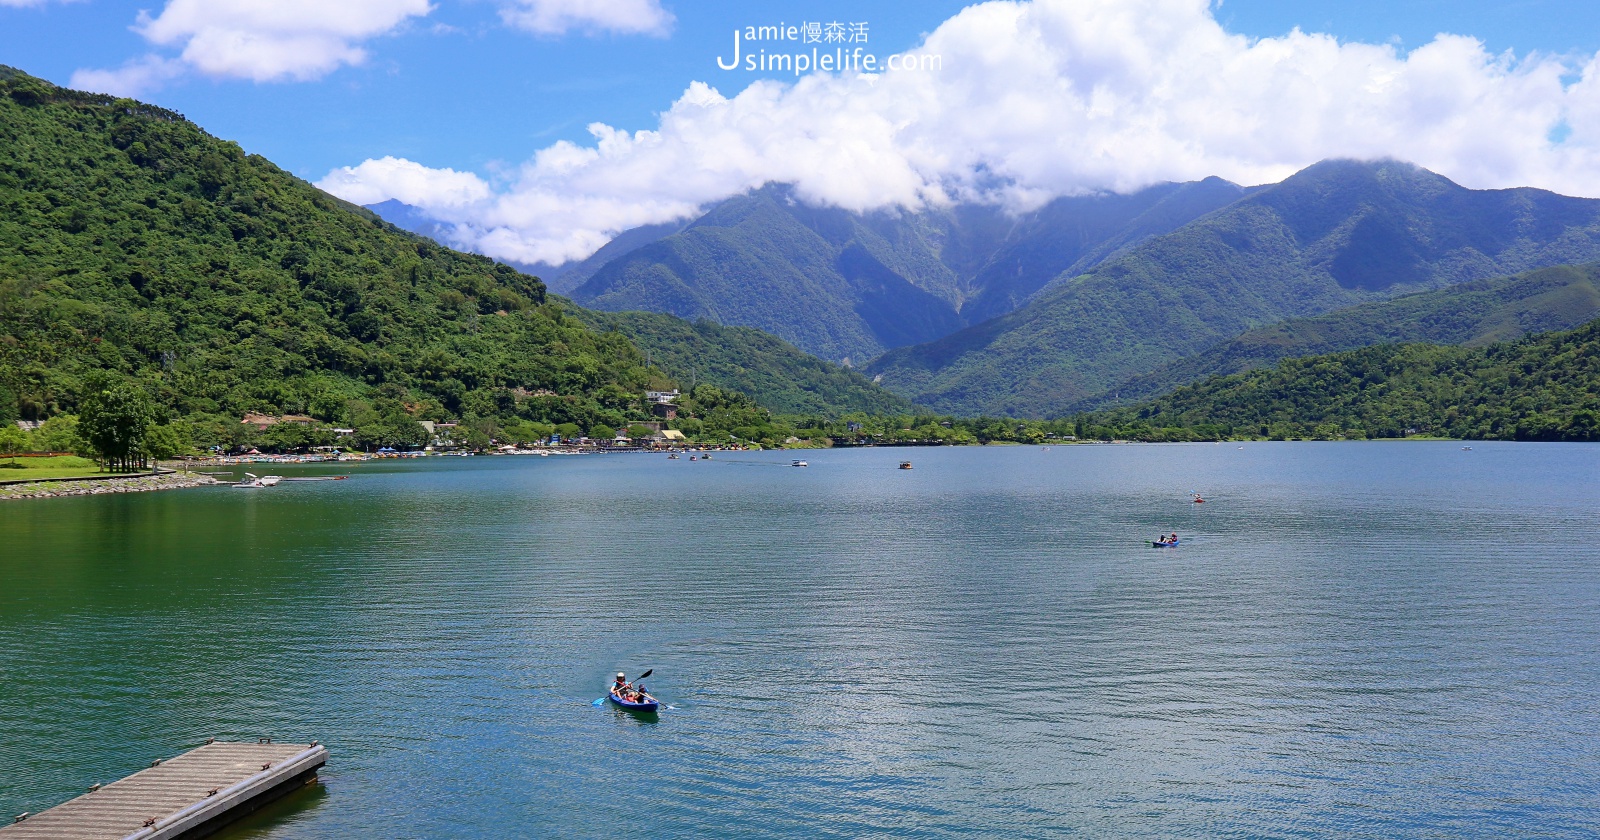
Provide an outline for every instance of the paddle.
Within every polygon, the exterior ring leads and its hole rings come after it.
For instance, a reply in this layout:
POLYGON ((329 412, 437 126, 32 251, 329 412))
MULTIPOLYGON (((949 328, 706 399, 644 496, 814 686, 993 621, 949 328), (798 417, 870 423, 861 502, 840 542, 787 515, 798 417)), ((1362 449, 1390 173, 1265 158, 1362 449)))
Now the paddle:
MULTIPOLYGON (((648 669, 630 682, 636 682, 650 676, 653 672, 653 667, 652 669, 648 669)), ((592 701, 591 705, 595 707, 599 707, 603 705, 610 695, 608 693, 607 697, 602 697, 592 701)))

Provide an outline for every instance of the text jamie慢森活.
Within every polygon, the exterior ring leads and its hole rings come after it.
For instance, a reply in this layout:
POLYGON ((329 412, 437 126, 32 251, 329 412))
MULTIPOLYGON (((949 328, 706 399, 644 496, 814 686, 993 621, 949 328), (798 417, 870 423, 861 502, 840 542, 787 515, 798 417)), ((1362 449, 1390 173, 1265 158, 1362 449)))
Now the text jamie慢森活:
POLYGON ((775 25, 749 26, 733 29, 734 47, 731 60, 719 55, 716 59, 718 67, 723 70, 743 69, 758 72, 792 72, 796 77, 812 71, 877 73, 886 70, 942 70, 942 56, 916 53, 894 54, 883 60, 865 49, 869 28, 866 22, 824 22, 817 21, 791 25, 780 22, 775 25), (809 51, 768 51, 763 47, 750 52, 745 46, 745 42, 775 42, 815 44, 809 51))

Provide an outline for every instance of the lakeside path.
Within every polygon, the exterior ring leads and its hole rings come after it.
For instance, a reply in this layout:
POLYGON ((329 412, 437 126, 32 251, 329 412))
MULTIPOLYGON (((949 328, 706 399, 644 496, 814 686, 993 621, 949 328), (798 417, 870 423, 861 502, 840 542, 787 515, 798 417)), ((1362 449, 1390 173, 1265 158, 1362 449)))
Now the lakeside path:
POLYGON ((177 489, 226 483, 205 475, 181 472, 125 477, 76 480, 45 480, 0 486, 0 500, 35 498, 48 498, 177 489))

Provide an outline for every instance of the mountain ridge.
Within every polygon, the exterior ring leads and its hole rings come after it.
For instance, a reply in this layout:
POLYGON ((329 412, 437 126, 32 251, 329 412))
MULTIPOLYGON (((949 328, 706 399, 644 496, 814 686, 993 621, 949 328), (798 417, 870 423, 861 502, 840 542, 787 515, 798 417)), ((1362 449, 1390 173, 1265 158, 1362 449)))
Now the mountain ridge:
POLYGON ((1536 333, 1575 328, 1600 315, 1600 262, 1577 266, 1556 266, 1509 277, 1467 282, 1437 290, 1357 305, 1310 318, 1291 319, 1251 330, 1232 339, 1119 384, 1114 399, 1092 400, 1069 407, 1072 411, 1093 410, 1149 398, 1213 376, 1241 373, 1289 358, 1326 354, 1385 344, 1421 342, 1475 347, 1536 333))
POLYGON ((1569 331, 1554 331, 1473 347, 1413 343, 1380 345, 1328 354, 1284 359, 1274 366, 1207 379, 1145 403, 1078 418, 1083 434, 1150 440, 1212 440, 1230 438, 1318 439, 1400 437, 1422 434, 1469 439, 1600 441, 1600 318, 1569 331))
MULTIPOLYGON (((473 418, 611 428, 649 416, 642 392, 676 384, 619 331, 587 327, 579 308, 550 294, 541 280, 479 255, 457 252, 401 228, 365 208, 340 200, 168 110, 130 100, 66 89, 0 65, 0 420, 48 418, 73 412, 88 380, 109 372, 152 396, 163 417, 193 418, 221 443, 232 439, 244 412, 308 415, 338 425, 363 425, 405 437, 416 434, 416 419, 473 418)), ((851 409, 828 406, 829 395, 900 405, 898 399, 854 375, 778 347, 776 339, 741 334, 738 341, 764 350, 750 354, 744 380, 783 393, 804 386, 784 379, 787 370, 804 371, 814 384, 809 406, 829 415, 851 409)), ((702 399, 737 407, 743 427, 760 428, 738 394, 702 399)), ((697 337, 693 352, 728 354, 711 333, 697 337)))
POLYGON ((641 309, 760 328, 825 358, 863 362, 890 348, 931 340, 1015 306, 1068 267, 1092 265, 1121 249, 1235 200, 1245 189, 1216 178, 1200 182, 1156 185, 1129 195, 1105 193, 1059 198, 1032 212, 1013 217, 995 206, 963 205, 914 213, 891 211, 859 213, 804 204, 787 185, 775 184, 715 204, 678 231, 610 259, 570 293, 578 303, 605 310, 641 309))
POLYGON ((1316 164, 1280 183, 1261 188, 1174 231, 1145 240, 1076 277, 1059 277, 1017 311, 927 344, 890 351, 865 368, 891 390, 938 411, 965 414, 987 413, 1034 417, 1059 414, 1120 384, 1251 329, 1288 318, 1311 316, 1372 300, 1552 265, 1600 260, 1600 200, 1574 198, 1534 189, 1471 191, 1427 170, 1403 162, 1334 160, 1316 164))

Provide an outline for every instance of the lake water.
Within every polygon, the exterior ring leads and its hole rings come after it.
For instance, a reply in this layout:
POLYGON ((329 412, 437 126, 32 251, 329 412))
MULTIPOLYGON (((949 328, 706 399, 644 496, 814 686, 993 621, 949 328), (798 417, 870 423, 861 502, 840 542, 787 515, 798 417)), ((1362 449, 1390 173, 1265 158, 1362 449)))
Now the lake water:
POLYGON ((788 468, 789 453, 725 453, 706 463, 649 455, 448 459, 355 466, 349 481, 0 503, 0 816, 41 809, 216 737, 321 740, 332 750, 324 781, 227 834, 238 838, 599 837, 624 829, 656 837, 1245 836, 1325 837, 1596 836, 1600 828, 1600 446, 1399 442, 838 450, 802 453, 810 467, 788 468), (671 707, 650 718, 590 705, 614 672, 649 669, 651 689, 671 707), (1151 549, 1149 538, 1177 530, 1178 549, 1151 549))

